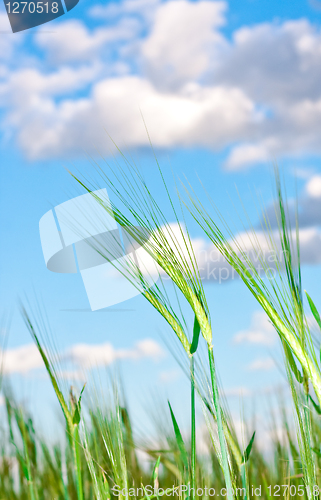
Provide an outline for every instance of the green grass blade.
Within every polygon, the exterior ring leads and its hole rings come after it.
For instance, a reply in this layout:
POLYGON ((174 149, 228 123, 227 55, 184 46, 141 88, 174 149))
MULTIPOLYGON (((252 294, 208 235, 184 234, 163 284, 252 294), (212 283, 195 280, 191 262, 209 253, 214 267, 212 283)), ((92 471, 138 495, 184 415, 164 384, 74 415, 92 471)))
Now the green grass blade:
POLYGON ((216 376, 213 349, 209 347, 208 351, 210 368, 212 386, 213 394, 213 399, 216 415, 217 426, 222 459, 222 465, 225 481, 226 482, 227 496, 228 500, 233 500, 234 498, 228 458, 228 451, 224 433, 222 414, 219 398, 219 394, 216 376))
MULTIPOLYGON (((159 468, 161 460, 161 456, 159 456, 155 464, 152 475, 152 481, 154 489, 154 491, 156 491, 157 493, 159 486, 159 468)), ((158 492, 156 495, 158 499, 158 492)))
POLYGON ((200 326, 196 316, 195 315, 193 331, 193 336, 192 343, 190 349, 190 353, 193 354, 196 352, 198 346, 200 333, 200 326))
POLYGON ((314 400, 310 394, 307 396, 309 396, 309 400, 310 400, 314 408, 318 415, 321 415, 321 408, 314 400))
POLYGON ((297 381, 301 384, 303 381, 303 377, 298 368, 295 361, 291 350, 288 345, 286 341, 281 342, 283 343, 284 351, 290 367, 297 381))
POLYGON ((168 401, 171 417, 175 434, 177 445, 180 452, 181 459, 183 464, 186 471, 188 471, 188 457, 185 445, 177 422, 171 406, 169 401, 168 401))
POLYGON ((86 386, 86 384, 85 384, 82 389, 77 403, 75 409, 73 417, 73 424, 75 425, 79 425, 81 418, 81 403, 82 395, 86 386))
MULTIPOLYGON (((194 357, 192 357, 191 362, 191 372, 190 376, 191 380, 191 499, 193 500, 195 498, 196 476, 196 423, 195 400, 195 366, 194 357)), ((198 337, 199 335, 200 328, 196 317, 194 322, 197 322, 196 328, 198 331, 198 337)), ((194 332, 195 330, 195 323, 194 324, 194 332)), ((194 343, 194 337, 193 340, 194 343)))
POLYGON ((321 320, 320 315, 312 299, 306 291, 305 292, 310 308, 311 311, 317 323, 321 330, 321 320))
POLYGON ((245 464, 249 459, 252 448, 254 442, 255 436, 256 431, 254 431, 252 436, 246 449, 244 452, 242 459, 242 464, 245 464))

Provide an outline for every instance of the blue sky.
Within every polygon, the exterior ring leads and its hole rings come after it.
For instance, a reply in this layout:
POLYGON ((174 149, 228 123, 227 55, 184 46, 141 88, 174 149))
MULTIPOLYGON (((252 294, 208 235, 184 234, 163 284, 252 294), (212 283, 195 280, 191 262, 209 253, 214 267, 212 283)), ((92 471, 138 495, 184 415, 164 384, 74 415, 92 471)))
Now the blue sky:
MULTIPOLYGON (((64 167, 90 176, 94 169, 85 155, 109 157, 112 147, 108 134, 122 150, 134 156, 153 191, 158 195, 159 178, 142 119, 143 115, 159 160, 173 190, 172 171, 178 176, 186 175, 193 185, 199 186, 199 177, 223 214, 235 223, 235 233, 243 231, 232 204, 239 206, 236 186, 254 223, 259 223, 252 197, 256 188, 268 206, 272 201, 271 163, 275 158, 283 169, 289 198, 294 197, 296 176, 301 207, 302 235, 303 285, 320 305, 320 277, 321 170, 320 165, 321 79, 321 5, 319 1, 282 2, 250 0, 241 2, 132 0, 98 3, 80 0, 79 5, 59 20, 22 33, 11 34, 4 7, 0 8, 0 75, 1 261, 1 310, 12 315, 6 370, 20 399, 28 400, 30 409, 43 415, 44 401, 52 408, 54 399, 19 313, 17 302, 29 300, 31 309, 39 301, 46 312, 60 353, 66 359, 75 360, 71 369, 76 373, 98 353, 106 352, 105 361, 119 360, 132 411, 140 416, 142 395, 154 392, 171 397, 179 412, 180 402, 188 399, 188 385, 163 341, 171 333, 166 325, 140 296, 112 308, 94 312, 75 311, 89 307, 81 276, 51 273, 45 266, 39 236, 39 220, 52 207, 82 193, 64 167), (145 339, 153 339, 154 350, 141 348, 145 339)), ((264 395, 273 384, 282 383, 282 377, 271 361, 271 356, 278 357, 278 344, 257 304, 240 282, 208 283, 205 287, 212 316, 215 352, 220 376, 235 412, 238 393, 264 395)), ((204 239, 198 227, 191 222, 191 234, 194 239, 204 239)))

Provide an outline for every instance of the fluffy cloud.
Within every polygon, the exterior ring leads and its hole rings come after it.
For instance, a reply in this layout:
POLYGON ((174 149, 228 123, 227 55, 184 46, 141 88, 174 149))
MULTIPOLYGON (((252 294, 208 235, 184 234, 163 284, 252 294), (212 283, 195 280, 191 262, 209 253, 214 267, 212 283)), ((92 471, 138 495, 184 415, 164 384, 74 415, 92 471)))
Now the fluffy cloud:
POLYGON ((48 37, 42 28, 34 36, 35 43, 45 52, 47 61, 71 64, 58 70, 44 73, 38 69, 17 71, 10 74, 0 88, 0 97, 7 110, 5 126, 17 134, 19 144, 29 158, 36 159, 79 153, 80 148, 88 151, 97 146, 103 154, 110 153, 105 129, 119 146, 144 146, 149 143, 141 116, 142 112, 155 146, 164 147, 181 146, 190 147, 202 145, 219 148, 233 141, 244 140, 263 118, 252 100, 238 86, 212 85, 205 86, 197 80, 206 72, 215 53, 226 44, 218 29, 224 22, 225 3, 205 1, 194 3, 184 0, 169 1, 164 4, 153 0, 125 1, 120 3, 93 7, 90 15, 109 20, 105 25, 91 30, 79 20, 56 23, 56 34, 48 37), (123 75, 129 71, 139 70, 139 75, 123 75), (82 92, 83 96, 70 98, 70 93, 82 92), (91 65, 86 70, 82 62, 91 60, 91 65), (114 75, 103 79, 103 74, 114 75), (138 35, 145 30, 146 36, 138 35))
MULTIPOLYGON (((14 106, 14 110, 8 113, 7 120, 18 129, 18 140, 21 147, 31 159, 45 158, 63 154, 79 153, 79 147, 88 151, 95 147, 104 154, 109 153, 111 145, 107 138, 106 130, 118 146, 148 146, 148 138, 141 115, 142 112, 154 145, 160 147, 206 145, 210 142, 214 145, 227 144, 231 137, 238 138, 244 135, 244 131, 254 126, 261 118, 254 105, 240 89, 226 89, 222 87, 205 88, 196 84, 177 93, 159 92, 148 80, 132 76, 104 80, 94 85, 90 97, 76 100, 69 99, 57 103, 52 99, 32 89, 24 105, 14 106)), ((6 88, 2 91, 3 95, 11 94, 9 81, 6 88)), ((23 86, 22 75, 16 74, 16 79, 23 86)), ((38 74, 34 72, 34 81, 38 84, 38 74)))
MULTIPOLYGON (((78 367, 78 372, 62 371, 61 375, 65 378, 83 379, 83 373, 79 370, 84 370, 96 367, 107 366, 118 360, 125 359, 137 360, 147 358, 158 360, 164 355, 164 351, 156 341, 147 338, 136 343, 134 347, 127 349, 115 349, 110 343, 106 343, 97 345, 81 344, 77 344, 71 347, 61 354, 59 358, 62 363, 71 362, 78 367)), ((25 374, 33 370, 44 368, 43 361, 35 345, 31 344, 6 350, 0 353, 3 363, 3 373, 7 375, 16 373, 25 374)))
POLYGON ((76 68, 72 68, 65 66, 61 67, 58 71, 45 74, 36 69, 31 68, 21 69, 20 71, 12 72, 7 80, 0 85, 0 101, 2 105, 11 106, 17 109, 23 107, 21 113, 23 114, 25 109, 32 106, 34 102, 38 101, 43 103, 46 99, 57 97, 79 90, 95 80, 99 73, 100 65, 91 65, 89 66, 81 66, 76 68), (33 102, 24 102, 29 99, 33 102))
POLYGON ((271 358, 258 358, 248 365, 247 369, 250 371, 269 371, 275 368, 275 363, 273 359, 271 358))
POLYGON ((241 387, 233 387, 226 389, 222 390, 222 394, 226 397, 235 397, 242 398, 252 396, 252 392, 248 387, 244 386, 239 386, 241 387))
POLYGON ((130 359, 135 360, 145 358, 151 358, 155 360, 159 360, 164 355, 164 351, 157 342, 151 339, 147 339, 140 341, 131 349, 115 349, 109 342, 101 345, 97 345, 79 344, 72 347, 63 355, 63 359, 71 361, 76 364, 85 369, 93 367, 106 366, 112 364, 114 361, 124 359, 130 359))
POLYGON ((321 75, 319 60, 321 52, 321 32, 306 20, 299 20, 284 23, 279 25, 267 23, 252 27, 244 27, 234 33, 233 41, 224 56, 224 61, 215 68, 213 80, 241 87, 256 103, 261 102, 266 112, 266 118, 260 125, 254 134, 249 135, 244 144, 239 144, 233 147, 226 163, 227 168, 236 170, 255 164, 261 163, 283 155, 300 154, 309 152, 320 153, 320 147, 316 131, 321 122, 321 93, 318 85, 321 75))
MULTIPOLYGON (((90 152, 98 147, 103 154, 109 153, 105 130, 119 146, 140 147, 148 144, 140 112, 142 111, 154 145, 165 148, 202 146, 218 149, 231 146, 225 167, 231 170, 242 169, 277 157, 321 152, 317 131, 321 125, 321 93, 318 83, 321 77, 321 31, 304 19, 279 23, 265 23, 237 29, 229 40, 221 30, 225 22, 226 2, 203 0, 195 2, 184 0, 126 0, 90 8, 90 14, 96 25, 92 27, 80 20, 56 22, 56 33, 48 37, 42 27, 29 35, 40 50, 32 56, 30 74, 0 65, 1 103, 7 109, 1 127, 11 129, 26 155, 32 159, 50 158, 76 154, 84 149, 90 152), (88 64, 91 75, 84 76, 84 63, 88 64), (78 80, 68 85, 66 80, 78 80), (49 82, 47 87, 38 83, 49 82), (53 92, 53 82, 58 91, 53 92), (24 88, 24 76, 28 84, 24 88)), ((1 54, 16 54, 13 42, 1 36, 1 54)), ((0 12, 0 25, 7 22, 5 15, 0 12)), ((10 58, 13 68, 15 58, 10 58)))
MULTIPOLYGON (((309 259, 308 255, 314 252, 315 248, 320 248, 319 232, 317 228, 321 225, 321 175, 310 174, 302 191, 298 199, 298 218, 300 229, 300 236, 303 253, 305 254, 305 259, 311 262, 311 256, 309 259)), ((276 229, 278 225, 274 203, 267 207, 266 212, 270 222, 271 228, 276 229)), ((288 214, 292 227, 295 227, 296 221, 296 200, 288 200, 288 214)), ((313 259, 318 259, 316 254, 313 259)))
POLYGON ((224 44, 224 39, 216 29, 224 23, 225 2, 211 2, 202 0, 196 3, 189 2, 185 0, 177 0, 161 4, 157 10, 151 32, 143 42, 141 48, 141 55, 146 73, 150 76, 154 84, 162 88, 179 88, 187 82, 195 81, 208 70, 211 61, 220 46, 224 44))
POLYGON ((305 189, 299 201, 300 209, 299 218, 300 226, 303 227, 319 226, 321 223, 321 176, 317 175, 313 175, 306 184, 305 189))
POLYGON ((1 357, 3 364, 3 373, 6 374, 20 373, 25 374, 32 370, 38 369, 43 367, 43 361, 36 346, 33 344, 22 346, 16 348, 8 349, 5 351, 1 352, 1 357))
POLYGON ((239 85, 260 102, 271 103, 286 107, 288 103, 299 102, 309 97, 313 100, 320 98, 320 89, 318 85, 321 75, 319 60, 321 52, 321 32, 307 20, 303 20, 288 21, 281 24, 275 23, 265 23, 248 27, 243 27, 234 32, 233 39, 225 53, 221 65, 215 68, 215 77, 229 85, 239 85))
POLYGON ((159 381, 165 384, 169 383, 173 383, 175 381, 181 376, 181 372, 179 370, 175 369, 170 369, 172 370, 162 371, 159 375, 159 381))
POLYGON ((233 147, 225 163, 227 170, 238 170, 242 169, 246 166, 267 162, 270 160, 270 156, 268 144, 262 142, 258 144, 249 144, 247 143, 238 145, 233 147))
POLYGON ((157 8, 160 4, 162 0, 124 0, 121 2, 109 2, 103 5, 94 5, 89 11, 89 15, 94 18, 108 20, 118 18, 124 16, 132 16, 146 22, 151 23, 154 19, 157 8))
MULTIPOLYGON (((236 234, 233 240, 229 240, 229 244, 236 253, 241 256, 240 249, 252 262, 261 277, 265 277, 267 268, 272 275, 276 269, 276 259, 282 259, 282 247, 280 241, 278 229, 273 229, 272 234, 274 245, 271 251, 271 241, 262 230, 256 230, 255 239, 250 231, 236 234)), ((233 280, 240 279, 237 273, 226 261, 213 244, 202 238, 196 238, 191 241, 202 281, 220 284, 233 280)), ((321 263, 321 231, 316 227, 305 227, 299 231, 301 264, 310 264, 315 265, 321 263)), ((254 337, 262 343, 269 343, 268 338, 272 338, 270 334, 272 328, 262 315, 258 314, 254 316, 249 332, 239 332, 238 342, 245 341, 254 341, 254 337)), ((189 253, 185 247, 184 238, 180 231, 178 224, 172 223, 169 229, 161 230, 168 235, 167 239, 171 241, 172 248, 182 248, 185 259, 189 263, 189 253)), ((145 271, 155 277, 155 269, 153 261, 145 261, 145 271)), ((297 235, 293 229, 293 241, 297 235)), ((160 273, 164 278, 164 272, 159 268, 160 273)), ((184 230, 185 241, 188 235, 184 230)))
POLYGON ((23 34, 19 34, 16 36, 12 36, 11 28, 8 17, 6 13, 0 10, 0 30, 1 34, 0 39, 0 78, 2 77, 1 72, 1 61, 9 61, 13 54, 15 49, 20 45, 24 38, 23 34))
POLYGON ((321 176, 319 175, 315 175, 310 178, 306 185, 306 193, 310 198, 315 199, 321 199, 321 176))
POLYGON ((44 28, 39 30, 35 36, 35 41, 40 48, 46 51, 51 61, 61 64, 62 63, 70 62, 74 63, 79 61, 84 62, 99 58, 103 52, 104 57, 114 49, 117 44, 132 40, 138 35, 140 27, 138 22, 133 19, 124 18, 116 26, 100 28, 90 31, 81 21, 73 20, 61 23, 58 28, 56 33, 49 37, 44 28))
POLYGON ((263 345, 270 346, 274 344, 277 338, 277 335, 274 328, 269 321, 266 313, 262 311, 258 311, 253 314, 250 327, 249 329, 236 333, 233 338, 233 343, 237 344, 244 343, 260 344, 263 345))

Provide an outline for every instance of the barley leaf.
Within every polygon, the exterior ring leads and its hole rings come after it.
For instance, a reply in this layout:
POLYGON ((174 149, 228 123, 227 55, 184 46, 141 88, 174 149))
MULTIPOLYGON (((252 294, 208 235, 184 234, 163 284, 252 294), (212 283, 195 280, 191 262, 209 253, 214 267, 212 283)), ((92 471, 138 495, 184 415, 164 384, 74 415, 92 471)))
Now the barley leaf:
POLYGON ((315 410, 320 416, 321 414, 321 409, 319 405, 314 401, 310 394, 309 393, 309 398, 312 403, 315 410))
POLYGON ((196 351, 198 347, 199 338, 200 332, 200 326, 196 316, 195 315, 193 331, 193 336, 192 343, 190 349, 190 354, 194 354, 196 351))
POLYGON ((312 299, 306 291, 305 291, 311 311, 317 323, 321 330, 321 320, 320 315, 312 299))
POLYGON ((155 464, 153 471, 152 477, 153 483, 158 482, 159 468, 161 457, 162 456, 159 456, 155 464))
POLYGON ((173 412, 169 400, 168 403, 170 411, 174 429, 176 440, 180 453, 183 464, 185 469, 187 470, 188 468, 188 458, 185 445, 182 436, 177 422, 173 412))
POLYGON ((75 425, 79 425, 81 417, 81 403, 82 395, 84 391, 86 384, 85 384, 82 389, 79 398, 78 403, 77 403, 73 417, 73 424, 75 425))
POLYGON ((16 449, 16 455, 19 462, 21 466, 23 473, 24 476, 27 480, 28 482, 30 479, 29 472, 26 461, 23 457, 20 451, 17 446, 13 441, 12 443, 16 449))
MULTIPOLYGON (((154 489, 154 491, 158 492, 159 487, 159 468, 161 457, 162 456, 159 456, 154 467, 153 471, 152 478, 154 489)), ((156 495, 158 499, 158 493, 156 495)))
POLYGON ((283 344, 286 356, 289 363, 290 367, 292 371, 295 376, 296 380, 300 383, 304 382, 303 381, 303 377, 298 368, 296 364, 291 350, 286 342, 284 340, 283 344))
POLYGON ((242 464, 246 463, 248 460, 251 452, 255 437, 255 432, 256 432, 255 430, 246 449, 243 455, 242 460, 242 464))

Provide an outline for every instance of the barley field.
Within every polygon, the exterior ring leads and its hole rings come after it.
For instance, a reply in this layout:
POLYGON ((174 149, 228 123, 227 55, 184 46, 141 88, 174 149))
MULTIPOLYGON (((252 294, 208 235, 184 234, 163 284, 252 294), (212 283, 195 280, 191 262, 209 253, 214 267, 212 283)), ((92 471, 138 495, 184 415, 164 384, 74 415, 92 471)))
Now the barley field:
MULTIPOLYGON (((170 403, 162 409, 170 419, 171 427, 162 426, 156 436, 137 436, 119 383, 108 381, 112 395, 107 405, 99 404, 99 398, 92 398, 93 405, 82 403, 84 393, 93 390, 86 386, 77 394, 73 388, 62 387, 58 376, 59 360, 46 344, 43 323, 26 305, 21 308, 24 322, 39 351, 64 417, 63 442, 49 443, 33 425, 33 416, 17 403, 4 383, 3 390, 5 404, 1 426, 0 499, 7 500, 89 500, 174 497, 185 499, 225 497, 229 500, 281 497, 310 499, 319 497, 321 449, 321 385, 320 340, 321 317, 312 299, 302 286, 298 221, 292 228, 289 220, 287 203, 278 169, 274 169, 275 187, 275 214, 278 224, 277 234, 272 229, 266 212, 262 209, 261 222, 265 237, 264 251, 253 226, 247 231, 256 253, 249 254, 232 232, 213 201, 211 210, 207 209, 188 182, 179 183, 176 199, 169 195, 163 175, 159 168, 160 180, 167 194, 163 201, 171 206, 174 219, 180 230, 179 239, 164 216, 163 206, 157 203, 137 168, 126 160, 124 167, 97 169, 97 174, 113 195, 110 204, 96 194, 96 182, 73 176, 101 207, 113 216, 129 237, 143 247, 146 254, 160 272, 156 283, 149 283, 148 275, 134 259, 128 259, 117 269, 139 289, 149 303, 163 318, 169 333, 176 337, 181 346, 180 361, 190 382, 190 398, 183 409, 190 417, 189 436, 183 435, 170 403), (271 428, 269 453, 257 446, 255 430, 251 433, 245 421, 241 440, 234 427, 216 370, 213 330, 210 311, 188 229, 188 218, 193 219, 221 254, 226 264, 235 271, 262 308, 278 335, 283 351, 284 371, 291 400, 291 413, 280 402, 281 433, 271 428), (190 332, 180 306, 181 302, 186 302, 194 317, 194 326, 190 332), (206 429, 206 437, 200 435, 196 414, 196 404, 202 409, 206 429), (171 301, 167 292, 169 281, 176 291, 178 301, 171 301), (201 341, 206 348, 207 355, 200 360, 197 350, 201 341), (307 316, 313 316, 317 330, 311 327, 307 316), (202 439, 207 444, 200 449, 198 442, 202 439), (267 256, 275 255, 272 266, 267 256)), ((98 238, 92 245, 99 254, 108 258, 109 251, 98 238)))

